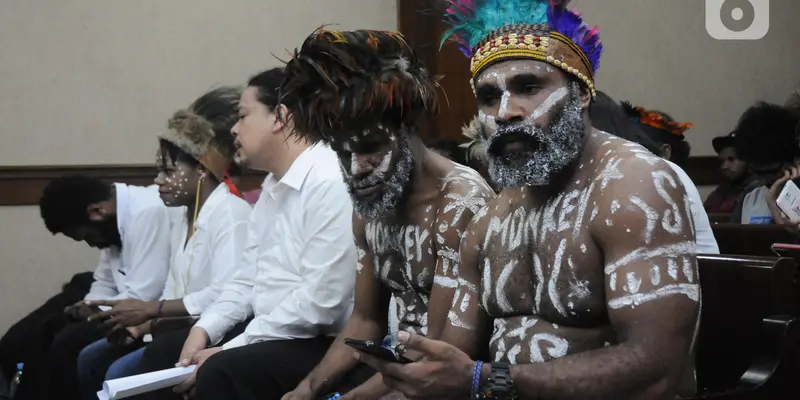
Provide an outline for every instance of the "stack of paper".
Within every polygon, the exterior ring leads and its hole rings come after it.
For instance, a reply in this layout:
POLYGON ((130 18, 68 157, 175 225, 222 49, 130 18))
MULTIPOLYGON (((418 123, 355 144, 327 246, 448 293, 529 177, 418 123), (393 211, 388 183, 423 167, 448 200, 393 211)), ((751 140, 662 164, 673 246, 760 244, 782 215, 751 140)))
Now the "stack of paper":
POLYGON ((136 395, 170 387, 180 384, 188 378, 194 371, 197 366, 193 365, 188 367, 180 367, 127 377, 104 382, 103 387, 97 394, 99 400, 115 400, 122 399, 136 395))

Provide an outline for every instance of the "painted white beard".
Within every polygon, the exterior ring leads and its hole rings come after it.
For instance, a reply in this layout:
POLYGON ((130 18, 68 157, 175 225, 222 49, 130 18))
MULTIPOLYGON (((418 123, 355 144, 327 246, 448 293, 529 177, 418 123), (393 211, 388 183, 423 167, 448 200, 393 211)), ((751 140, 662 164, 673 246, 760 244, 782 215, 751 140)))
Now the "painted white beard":
MULTIPOLYGON (((408 141, 408 137, 404 133, 397 135, 397 144, 398 160, 394 171, 387 177, 379 177, 384 178, 383 185, 383 189, 378 198, 374 200, 364 200, 360 199, 352 186, 352 181, 348 181, 347 187, 352 199, 354 209, 357 214, 364 219, 376 221, 392 216, 402 200, 404 196, 406 188, 410 182, 413 163, 413 158, 408 141)), ((345 177, 349 177, 352 175, 345 171, 345 177)), ((366 179, 371 181, 371 177, 366 179)))
MULTIPOLYGON (((542 187, 551 184, 555 175, 562 171, 580 156, 583 146, 583 140, 585 125, 582 119, 578 87, 570 85, 570 96, 568 101, 549 126, 548 132, 537 126, 529 124, 522 125, 512 131, 523 133, 532 137, 538 142, 540 148, 527 153, 528 157, 523 165, 519 166, 512 164, 504 157, 488 152, 488 171, 492 180, 504 188, 510 188, 526 186, 542 187)), ((491 149, 492 144, 504 135, 498 129, 486 141, 486 149, 491 149)))

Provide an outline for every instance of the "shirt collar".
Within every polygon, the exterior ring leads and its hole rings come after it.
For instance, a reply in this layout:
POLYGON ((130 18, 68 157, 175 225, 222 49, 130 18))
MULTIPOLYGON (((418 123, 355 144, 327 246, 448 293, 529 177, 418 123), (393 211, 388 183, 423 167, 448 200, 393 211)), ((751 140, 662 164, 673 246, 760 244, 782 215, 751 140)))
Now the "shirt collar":
POLYGON ((285 185, 297 191, 301 190, 304 182, 308 174, 314 166, 316 149, 325 148, 321 145, 315 145, 309 147, 300 154, 295 160, 280 181, 276 181, 272 173, 270 173, 261 187, 267 190, 277 185, 285 185))
POLYGON ((127 185, 122 183, 115 183, 116 216, 117 220, 118 230, 121 238, 123 237, 125 232, 129 218, 130 205, 129 198, 129 191, 127 185))

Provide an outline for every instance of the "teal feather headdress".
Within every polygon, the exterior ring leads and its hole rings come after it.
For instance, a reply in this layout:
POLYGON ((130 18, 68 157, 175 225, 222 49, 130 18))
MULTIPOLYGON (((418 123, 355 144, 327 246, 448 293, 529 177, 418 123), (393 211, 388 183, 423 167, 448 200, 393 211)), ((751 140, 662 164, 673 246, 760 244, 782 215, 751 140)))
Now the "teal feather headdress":
POLYGON ((531 58, 555 65, 576 76, 594 90, 593 79, 598 68, 603 48, 597 27, 589 27, 577 11, 567 9, 568 0, 445 0, 446 5, 445 22, 451 26, 445 33, 441 42, 454 41, 465 55, 472 58, 471 66, 473 77, 491 63, 506 58, 531 58))

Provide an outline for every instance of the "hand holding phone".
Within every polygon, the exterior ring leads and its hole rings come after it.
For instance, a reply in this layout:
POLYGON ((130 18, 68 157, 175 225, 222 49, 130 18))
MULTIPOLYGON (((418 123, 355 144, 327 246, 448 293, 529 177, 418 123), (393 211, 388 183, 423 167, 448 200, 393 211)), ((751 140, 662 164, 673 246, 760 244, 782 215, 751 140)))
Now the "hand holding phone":
POLYGON ((381 346, 371 341, 359 340, 360 339, 345 338, 343 343, 357 350, 373 356, 385 361, 404 364, 411 363, 412 361, 398 354, 390 349, 381 346))

